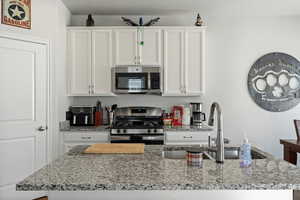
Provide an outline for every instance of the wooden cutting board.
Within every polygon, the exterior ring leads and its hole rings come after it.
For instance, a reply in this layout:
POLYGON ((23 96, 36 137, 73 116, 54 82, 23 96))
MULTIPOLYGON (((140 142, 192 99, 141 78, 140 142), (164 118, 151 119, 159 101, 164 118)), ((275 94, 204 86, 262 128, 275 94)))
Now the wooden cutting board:
POLYGON ((84 152, 84 153, 97 154, 143 154, 144 152, 144 144, 133 144, 118 143, 114 144, 94 144, 87 148, 84 152))

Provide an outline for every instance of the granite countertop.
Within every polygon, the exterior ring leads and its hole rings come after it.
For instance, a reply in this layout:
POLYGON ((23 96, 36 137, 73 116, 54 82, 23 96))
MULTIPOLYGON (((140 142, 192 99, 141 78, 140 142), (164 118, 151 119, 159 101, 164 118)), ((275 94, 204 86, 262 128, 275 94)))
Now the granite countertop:
POLYGON ((212 131, 214 130, 210 127, 204 124, 197 126, 191 125, 175 126, 164 126, 164 130, 167 131, 173 131, 177 132, 184 131, 194 132, 201 131, 212 131))
MULTIPOLYGON (((201 131, 213 131, 213 129, 208 126, 204 124, 203 124, 199 126, 188 125, 178 126, 164 126, 164 130, 167 131, 173 131, 177 132, 184 131, 194 132, 201 131)), ((87 126, 85 127, 81 126, 75 127, 77 126, 72 126, 69 130, 65 130, 61 129, 60 131, 65 132, 108 132, 110 131, 110 127, 109 125, 105 125, 103 126, 97 126, 99 127, 93 126, 87 126)))
POLYGON ((65 132, 109 132, 110 130, 110 126, 108 125, 105 125, 101 126, 77 126, 79 127, 75 126, 71 126, 70 129, 66 130, 61 129, 60 131, 65 132))
POLYGON ((211 160, 204 160, 203 168, 200 168, 187 166, 185 159, 167 159, 162 157, 162 153, 163 149, 176 147, 157 145, 146 145, 144 154, 97 154, 80 154, 87 146, 78 146, 69 152, 33 174, 16 185, 17 191, 94 191, 117 190, 218 190, 222 189, 237 190, 252 190, 279 189, 300 190, 300 169, 282 160, 277 160, 267 154, 267 159, 253 160, 252 166, 248 168, 240 168, 239 164, 239 160, 225 160, 224 164, 218 164, 211 160))

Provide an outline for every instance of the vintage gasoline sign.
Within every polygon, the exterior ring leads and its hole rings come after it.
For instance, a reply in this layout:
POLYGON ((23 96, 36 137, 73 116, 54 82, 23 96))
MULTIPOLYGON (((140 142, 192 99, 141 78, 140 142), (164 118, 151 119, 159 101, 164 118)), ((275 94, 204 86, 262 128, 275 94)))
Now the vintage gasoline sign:
POLYGON ((31 29, 31 0, 2 0, 2 16, 1 18, 2 24, 5 24, 24 28, 29 29, 31 29))

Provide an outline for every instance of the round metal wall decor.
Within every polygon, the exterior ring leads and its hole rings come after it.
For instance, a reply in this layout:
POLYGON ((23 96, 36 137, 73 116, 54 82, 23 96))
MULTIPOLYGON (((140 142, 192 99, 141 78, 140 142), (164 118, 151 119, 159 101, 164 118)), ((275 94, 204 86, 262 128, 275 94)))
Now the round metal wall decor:
POLYGON ((295 58, 290 55, 284 53, 280 53, 276 52, 267 54, 258 59, 251 68, 248 75, 248 88, 250 95, 257 105, 264 109, 268 111, 275 112, 281 112, 286 111, 296 106, 300 101, 300 95, 299 91, 300 87, 300 62, 295 58))

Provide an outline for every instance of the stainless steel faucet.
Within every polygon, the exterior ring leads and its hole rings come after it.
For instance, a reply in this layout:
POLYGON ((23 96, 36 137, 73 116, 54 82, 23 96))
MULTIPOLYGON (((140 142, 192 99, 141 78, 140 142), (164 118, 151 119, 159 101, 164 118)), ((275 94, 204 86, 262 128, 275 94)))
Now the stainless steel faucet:
POLYGON ((213 126, 214 124, 214 113, 216 109, 217 111, 217 121, 218 119, 217 128, 217 138, 216 145, 217 149, 216 156, 216 162, 219 163, 224 163, 224 144, 223 125, 223 120, 221 108, 219 104, 215 102, 211 105, 209 120, 208 124, 209 126, 213 126))

